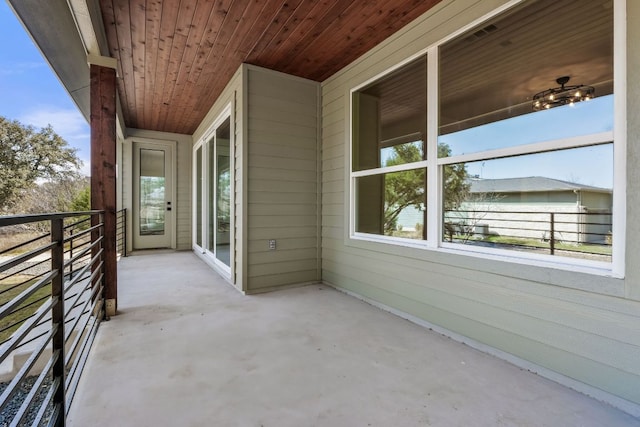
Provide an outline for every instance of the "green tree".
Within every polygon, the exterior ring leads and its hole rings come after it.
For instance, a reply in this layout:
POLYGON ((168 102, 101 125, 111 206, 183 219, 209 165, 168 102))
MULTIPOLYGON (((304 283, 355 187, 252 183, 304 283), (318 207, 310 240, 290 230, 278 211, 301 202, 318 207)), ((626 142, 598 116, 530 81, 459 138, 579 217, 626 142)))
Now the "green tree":
MULTIPOLYGON (((470 190, 470 183, 465 163, 454 164, 446 165, 443 169, 444 192, 443 197, 443 205, 444 211, 456 210, 469 196, 470 190)), ((442 143, 438 145, 438 158, 443 158, 451 156, 451 150, 449 146, 442 143)))
MULTIPOLYGON (((401 212, 411 206, 421 210, 426 202, 425 197, 426 182, 425 169, 415 169, 406 171, 392 173, 385 175, 384 234, 389 234, 397 228, 397 220, 401 212)), ((468 197, 470 188, 467 171, 464 164, 446 165, 443 170, 444 192, 443 202, 445 211, 459 208, 460 204, 468 197)), ((416 162, 423 160, 420 146, 416 144, 401 144, 393 147, 393 153, 386 162, 386 166, 391 166, 416 162)), ((451 148, 445 144, 438 144, 438 158, 451 156, 451 148)))
POLYGON ((71 202, 69 210, 78 212, 91 211, 91 198, 90 187, 88 183, 79 191, 71 202))
POLYGON ((17 213, 31 214, 55 212, 62 212, 74 210, 73 206, 74 202, 79 196, 89 185, 89 180, 85 177, 78 177, 72 173, 69 176, 59 177, 53 180, 38 183, 32 187, 20 192, 20 197, 11 204, 11 210, 17 213))
MULTIPOLYGON (((411 170, 386 174, 384 178, 384 187, 385 191, 384 200, 384 233, 388 235, 397 229, 397 219, 401 212, 408 207, 413 206, 417 209, 421 209, 425 201, 425 174, 424 169, 415 169, 411 170)), ((386 160, 386 166, 392 166, 420 161, 422 160, 422 156, 420 148, 414 144, 403 144, 394 146, 392 155, 386 160)))
POLYGON ((69 178, 72 173, 77 175, 82 163, 76 155, 76 150, 69 147, 66 141, 53 131, 50 125, 37 131, 33 126, 26 126, 17 121, 0 117, 0 210, 7 210, 25 190, 34 188, 39 180, 52 180, 69 178))

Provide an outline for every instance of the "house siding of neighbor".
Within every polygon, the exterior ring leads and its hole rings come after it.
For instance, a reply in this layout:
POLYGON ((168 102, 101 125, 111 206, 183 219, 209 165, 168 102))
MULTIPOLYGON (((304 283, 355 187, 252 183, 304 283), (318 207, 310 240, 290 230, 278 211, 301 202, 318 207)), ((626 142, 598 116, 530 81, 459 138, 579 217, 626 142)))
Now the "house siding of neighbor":
MULTIPOLYGON (((461 340, 485 349, 596 396, 604 391, 615 396, 609 399, 621 406, 640 403, 640 339, 638 304, 640 297, 640 265, 633 257, 640 249, 640 224, 632 219, 640 215, 640 192, 636 191, 640 177, 636 164, 640 154, 640 51, 630 42, 626 49, 627 99, 628 118, 626 156, 628 165, 626 201, 627 229, 625 278, 621 278, 469 255, 453 251, 416 248, 409 244, 393 244, 369 239, 350 238, 350 90, 371 80, 506 3, 506 1, 443 2, 338 73, 322 83, 322 277, 327 283, 414 320, 447 332, 461 340)), ((640 18, 640 3, 629 1, 626 5, 627 22, 638 22, 640 18)), ((639 40, 640 25, 628 25, 626 40, 639 40)))
POLYGON ((471 227, 476 235, 483 236, 497 235, 548 240, 553 229, 556 240, 575 244, 582 243, 605 244, 611 233, 612 190, 541 177, 524 177, 509 179, 482 179, 474 178, 470 180, 469 196, 458 209, 444 214, 452 223, 463 221, 471 227))

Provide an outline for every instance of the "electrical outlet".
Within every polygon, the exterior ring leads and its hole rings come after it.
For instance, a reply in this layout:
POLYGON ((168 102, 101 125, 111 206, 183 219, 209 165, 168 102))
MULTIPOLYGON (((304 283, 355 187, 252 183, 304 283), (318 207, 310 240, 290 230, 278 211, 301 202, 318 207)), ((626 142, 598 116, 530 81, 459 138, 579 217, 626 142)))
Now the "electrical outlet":
POLYGON ((270 239, 269 241, 268 239, 269 250, 276 250, 276 240, 274 239, 270 239))

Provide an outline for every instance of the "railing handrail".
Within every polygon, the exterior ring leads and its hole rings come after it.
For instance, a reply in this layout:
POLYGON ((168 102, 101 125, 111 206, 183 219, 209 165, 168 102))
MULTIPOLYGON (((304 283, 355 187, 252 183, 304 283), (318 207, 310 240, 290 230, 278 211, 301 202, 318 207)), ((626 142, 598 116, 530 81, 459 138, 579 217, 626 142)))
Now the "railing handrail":
POLYGON ((612 215, 609 209, 603 209, 603 212, 597 211, 582 211, 552 210, 527 211, 515 210, 508 210, 472 209, 445 209, 443 213, 453 212, 476 213, 503 213, 526 214, 548 214, 552 213, 556 214, 577 215, 612 215))
POLYGON ((101 214, 105 212, 101 210, 89 210, 91 211, 69 212, 50 213, 36 214, 14 215, 0 216, 0 227, 25 224, 35 222, 46 221, 56 219, 62 219, 70 217, 75 217, 101 214))

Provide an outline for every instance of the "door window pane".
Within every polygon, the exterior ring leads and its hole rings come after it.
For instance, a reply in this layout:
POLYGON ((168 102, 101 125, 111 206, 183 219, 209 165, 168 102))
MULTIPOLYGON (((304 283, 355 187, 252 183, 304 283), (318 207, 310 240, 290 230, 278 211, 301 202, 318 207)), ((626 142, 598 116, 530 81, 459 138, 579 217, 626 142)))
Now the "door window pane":
POLYGON ((202 154, 202 147, 199 147, 196 152, 196 242, 197 246, 202 247, 202 234, 203 226, 202 222, 203 218, 202 211, 202 191, 203 185, 202 154))
POLYGON ((231 214, 231 182, 230 159, 230 119, 227 119, 216 132, 216 155, 217 159, 216 168, 216 245, 215 250, 216 258, 228 266, 230 265, 231 214))
POLYGON ((140 190, 140 212, 139 231, 141 236, 150 235, 164 235, 165 231, 165 154, 163 150, 140 149, 140 180, 139 184, 140 190))
POLYGON ((206 220, 207 226, 207 237, 206 248, 213 253, 215 250, 215 202, 216 178, 215 137, 214 135, 209 141, 207 145, 207 216, 206 220))

